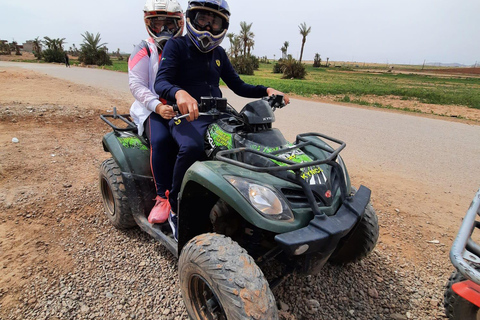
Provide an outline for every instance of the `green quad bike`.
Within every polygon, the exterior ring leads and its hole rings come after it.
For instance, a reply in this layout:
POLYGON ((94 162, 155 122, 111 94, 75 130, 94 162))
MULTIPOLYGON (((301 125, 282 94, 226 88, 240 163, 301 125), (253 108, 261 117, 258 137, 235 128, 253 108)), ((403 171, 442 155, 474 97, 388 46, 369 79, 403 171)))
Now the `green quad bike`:
POLYGON ((377 216, 370 203, 370 190, 362 185, 357 191, 351 186, 347 170, 339 153, 345 146, 345 142, 317 133, 298 134, 294 144, 287 142, 279 130, 272 127, 275 109, 285 107, 282 95, 249 102, 239 113, 222 98, 203 98, 199 106, 200 116, 209 115, 216 119, 208 128, 205 138, 205 149, 208 160, 194 162, 185 175, 179 195, 178 216, 178 244, 174 239, 169 224, 149 224, 147 217, 155 202, 156 193, 149 162, 149 145, 146 138, 137 134, 137 128, 128 115, 109 114, 100 116, 114 130, 103 137, 103 148, 113 156, 102 163, 100 170, 100 186, 106 213, 112 224, 119 229, 127 229, 136 225, 166 246, 179 260, 178 265, 181 290, 188 314, 194 319, 278 319, 277 307, 271 290, 293 271, 315 274, 328 261, 339 264, 358 261, 374 250, 379 233, 377 216), (261 269, 274 261, 284 269, 268 282, 261 269), (331 147, 327 142, 336 144, 336 148, 331 147))

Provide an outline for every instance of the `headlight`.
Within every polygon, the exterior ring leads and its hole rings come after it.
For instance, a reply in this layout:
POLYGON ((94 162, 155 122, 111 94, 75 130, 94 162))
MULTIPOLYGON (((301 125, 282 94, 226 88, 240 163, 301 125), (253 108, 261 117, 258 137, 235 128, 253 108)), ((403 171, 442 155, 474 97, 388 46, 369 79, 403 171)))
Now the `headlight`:
POLYGON ((246 179, 233 176, 225 176, 225 179, 237 189, 243 196, 243 197, 249 201, 251 205, 265 217, 272 220, 293 221, 294 217, 292 212, 282 197, 274 190, 268 187, 246 179))

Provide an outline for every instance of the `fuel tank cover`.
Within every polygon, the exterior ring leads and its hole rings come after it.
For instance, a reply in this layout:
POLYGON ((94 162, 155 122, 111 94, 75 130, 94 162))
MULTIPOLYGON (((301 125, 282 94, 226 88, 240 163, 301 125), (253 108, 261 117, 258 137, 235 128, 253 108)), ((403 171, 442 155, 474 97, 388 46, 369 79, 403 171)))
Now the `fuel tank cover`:
POLYGON ((275 122, 275 117, 273 112, 270 106, 267 101, 263 100, 258 100, 249 103, 242 108, 241 115, 243 112, 244 120, 245 122, 250 125, 267 124, 275 122))

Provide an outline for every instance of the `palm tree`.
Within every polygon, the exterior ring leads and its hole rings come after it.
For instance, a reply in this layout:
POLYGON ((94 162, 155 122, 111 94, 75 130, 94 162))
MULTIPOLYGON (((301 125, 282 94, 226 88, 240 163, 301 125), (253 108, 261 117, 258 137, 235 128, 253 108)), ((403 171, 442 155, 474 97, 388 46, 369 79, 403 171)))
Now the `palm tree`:
POLYGON ((65 39, 66 38, 61 38, 53 39, 46 36, 43 38, 46 39, 42 42, 47 46, 47 48, 52 50, 55 51, 63 51, 63 46, 65 39))
POLYGON ((100 43, 101 41, 100 34, 98 33, 95 35, 86 31, 82 36, 84 39, 81 45, 81 52, 79 56, 79 61, 88 65, 95 64, 99 66, 104 65, 111 65, 112 63, 107 53, 108 51, 106 45, 108 43, 100 43))
POLYGON ((247 42, 247 52, 249 56, 251 52, 251 51, 254 47, 254 43, 255 43, 253 39, 249 39, 247 42))
POLYGON ((299 26, 300 32, 300 33, 302 36, 303 37, 302 40, 301 52, 299 62, 303 61, 302 60, 304 47, 306 40, 306 38, 311 31, 311 27, 307 27, 305 22, 304 22, 299 26))
POLYGON ((243 55, 245 56, 247 52, 247 48, 250 53, 250 49, 253 47, 254 43, 253 39, 255 35, 254 34, 251 30, 252 24, 254 23, 247 24, 247 23, 243 21, 239 23, 241 27, 240 36, 241 40, 243 43, 243 55))
POLYGON ((233 54, 235 58, 241 53, 242 49, 242 45, 241 40, 239 36, 235 36, 233 42, 233 54))
POLYGON ((284 43, 285 53, 285 57, 283 58, 286 58, 288 54, 288 51, 289 43, 290 42, 286 41, 284 43))
POLYGON ((232 58, 233 54, 234 46, 233 48, 234 43, 234 39, 236 35, 233 33, 227 33, 226 36, 228 37, 230 44, 230 55, 232 58))
POLYGON ((46 49, 42 51, 42 57, 45 61, 46 62, 63 62, 64 60, 64 50, 63 46, 65 42, 65 38, 56 38, 56 39, 45 36, 43 41, 41 42, 46 45, 46 49))
POLYGON ((32 50, 34 54, 35 58, 36 56, 37 60, 40 60, 41 58, 41 40, 39 40, 39 36, 32 41, 32 50))
POLYGON ((99 51, 108 43, 100 43, 101 40, 99 32, 94 37, 93 33, 89 33, 87 30, 84 35, 83 33, 82 36, 84 39, 82 45, 81 43, 81 48, 84 49, 95 52, 99 51))

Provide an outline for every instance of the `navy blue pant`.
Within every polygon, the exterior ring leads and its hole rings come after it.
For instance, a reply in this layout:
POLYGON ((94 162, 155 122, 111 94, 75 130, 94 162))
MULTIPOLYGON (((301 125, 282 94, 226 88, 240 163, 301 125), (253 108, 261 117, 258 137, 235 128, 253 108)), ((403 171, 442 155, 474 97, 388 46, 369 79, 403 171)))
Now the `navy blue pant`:
POLYGON ((169 122, 171 133, 178 146, 178 153, 173 172, 173 183, 169 198, 170 203, 173 211, 178 213, 178 194, 180 190, 183 178, 188 168, 195 162, 199 160, 203 160, 207 157, 204 151, 204 136, 209 124, 213 122, 212 116, 200 116, 196 121, 189 122, 185 119, 181 119, 180 124, 175 124, 174 119, 169 122))
POLYGON ((152 112, 145 122, 145 132, 150 142, 150 165, 151 167, 156 189, 156 193, 163 198, 166 198, 165 193, 166 190, 171 190, 172 186, 173 171, 178 150, 178 148, 170 132, 169 121, 157 114, 152 112))

